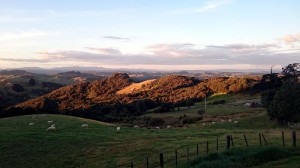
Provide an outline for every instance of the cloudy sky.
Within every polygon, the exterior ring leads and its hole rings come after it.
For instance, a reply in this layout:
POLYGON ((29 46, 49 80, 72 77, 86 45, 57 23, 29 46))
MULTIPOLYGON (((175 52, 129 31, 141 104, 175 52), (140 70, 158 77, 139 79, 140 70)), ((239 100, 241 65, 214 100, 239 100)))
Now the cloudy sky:
POLYGON ((46 68, 68 66, 98 66, 110 68, 137 68, 171 70, 210 69, 268 69, 272 64, 279 68, 290 63, 300 62, 300 0, 294 0, 83 0, 0 0, 0 69, 24 67, 41 67, 46 68))

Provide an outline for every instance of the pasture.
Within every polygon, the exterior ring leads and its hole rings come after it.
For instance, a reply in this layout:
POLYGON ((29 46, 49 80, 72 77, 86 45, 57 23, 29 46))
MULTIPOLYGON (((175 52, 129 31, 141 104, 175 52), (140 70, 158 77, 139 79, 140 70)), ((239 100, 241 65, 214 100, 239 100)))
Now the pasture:
MULTIPOLYGON (((263 133, 267 141, 268 145, 282 146, 282 141, 281 132, 285 131, 285 142, 286 148, 292 147, 292 129, 280 126, 274 121, 269 120, 265 110, 261 108, 246 108, 241 105, 235 106, 236 101, 230 98, 230 103, 222 105, 210 106, 205 115, 210 116, 220 117, 228 116, 232 117, 239 116, 233 119, 239 122, 235 124, 226 120, 222 121, 218 119, 215 123, 207 122, 204 126, 202 121, 182 127, 173 127, 168 129, 164 127, 160 129, 148 128, 135 128, 132 126, 125 126, 121 125, 121 130, 117 132, 118 123, 110 124, 97 121, 68 116, 43 114, 22 116, 0 119, 0 167, 10 168, 43 167, 105 167, 109 168, 124 167, 129 167, 132 161, 135 167, 146 167, 146 158, 148 157, 150 167, 159 167, 159 153, 164 153, 165 167, 175 167, 174 155, 174 151, 178 150, 178 158, 180 165, 186 163, 186 152, 188 147, 191 160, 196 158, 196 146, 199 145, 199 156, 207 156, 206 142, 209 141, 209 153, 217 151, 216 142, 218 138, 218 150, 223 152, 226 148, 226 144, 225 140, 227 135, 232 135, 235 148, 239 147, 246 148, 243 134, 246 135, 250 147, 256 147, 260 145, 258 135, 259 133, 263 133), (46 132, 46 129, 51 125, 47 122, 52 120, 56 127, 56 131, 52 132, 46 132), (81 128, 81 124, 88 124, 88 128, 81 128), (242 113, 248 113, 251 115, 239 115, 242 113), (29 123, 34 123, 34 125, 29 125, 29 123)), ((196 115, 194 109, 183 109, 180 111, 161 114, 154 113, 148 115, 157 115, 161 117, 166 117, 180 115, 184 113, 188 115, 196 115)), ((278 164, 284 165, 291 160, 286 159, 278 161, 278 164)), ((300 131, 297 129, 297 135, 300 135, 300 131)), ((263 163, 267 165, 272 165, 272 163, 263 163)), ((201 107, 201 103, 195 105, 201 107)))

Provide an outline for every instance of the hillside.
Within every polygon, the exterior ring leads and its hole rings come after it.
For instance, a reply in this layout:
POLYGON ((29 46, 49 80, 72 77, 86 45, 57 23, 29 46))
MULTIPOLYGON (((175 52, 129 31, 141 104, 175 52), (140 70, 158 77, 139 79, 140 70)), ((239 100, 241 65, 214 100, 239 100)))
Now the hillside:
POLYGON ((36 74, 32 73, 22 70, 4 70, 0 72, 0 106, 9 106, 42 96, 64 86, 99 79, 103 78, 102 77, 95 75, 90 74, 82 73, 75 71, 68 72, 48 75, 44 74, 36 74))
POLYGON ((118 116, 138 115, 143 113, 148 109, 154 108, 158 106, 162 103, 177 103, 189 100, 199 100, 207 96, 217 93, 222 93, 237 92, 246 90, 253 86, 257 81, 250 78, 237 78, 231 77, 214 78, 202 81, 191 77, 171 75, 160 78, 156 80, 152 80, 141 83, 134 83, 132 79, 126 74, 122 73, 117 73, 110 77, 104 79, 91 82, 82 82, 78 84, 63 87, 43 96, 36 98, 12 107, 6 110, 2 115, 7 116, 36 113, 62 113, 96 119, 110 118, 114 116, 118 116))

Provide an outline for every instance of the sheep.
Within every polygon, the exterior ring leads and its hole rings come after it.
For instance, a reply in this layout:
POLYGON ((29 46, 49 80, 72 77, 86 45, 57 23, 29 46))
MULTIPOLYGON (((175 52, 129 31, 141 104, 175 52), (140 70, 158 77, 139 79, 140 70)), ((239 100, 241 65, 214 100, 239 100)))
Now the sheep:
POLYGON ((217 122, 213 122, 210 124, 215 124, 217 122))
POLYGON ((232 122, 235 124, 236 124, 239 122, 237 121, 232 122))
POLYGON ((227 121, 232 122, 232 120, 230 119, 227 121))
POLYGON ((88 128, 88 124, 83 124, 82 123, 81 128, 88 128))
POLYGON ((203 123, 202 126, 205 126, 206 124, 207 123, 203 123))
POLYGON ((117 127, 117 131, 120 131, 121 128, 119 127, 117 127))
POLYGON ((139 128, 139 126, 135 125, 134 128, 139 128))
POLYGON ((172 127, 170 126, 169 124, 167 127, 168 129, 172 127))
POLYGON ((156 127, 156 129, 160 129, 160 127, 156 127))
POLYGON ((56 127, 52 125, 53 126, 51 126, 45 130, 48 132, 55 131, 56 129, 56 127))
POLYGON ((35 124, 33 123, 29 123, 29 126, 33 126, 35 124))
POLYGON ((53 120, 50 120, 46 123, 50 124, 53 123, 53 120))

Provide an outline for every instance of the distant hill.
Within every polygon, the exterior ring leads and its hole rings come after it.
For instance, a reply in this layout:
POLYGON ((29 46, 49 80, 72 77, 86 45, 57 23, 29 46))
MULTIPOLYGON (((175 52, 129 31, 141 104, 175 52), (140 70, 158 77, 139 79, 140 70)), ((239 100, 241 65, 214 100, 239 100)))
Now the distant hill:
POLYGON ((83 82, 73 85, 63 87, 43 96, 33 99, 7 109, 3 114, 5 116, 35 113, 59 113, 72 115, 102 120, 104 119, 132 115, 140 114, 151 108, 157 107, 162 103, 169 103, 174 104, 189 100, 198 100, 202 99, 206 96, 217 93, 240 92, 248 89, 258 82, 255 78, 238 77, 222 77, 205 80, 201 80, 191 77, 176 75, 171 75, 142 83, 134 83, 132 79, 125 73, 118 73, 107 78, 90 82, 83 82))
POLYGON ((24 70, 2 70, 1 72, 0 70, 0 75, 33 75, 33 73, 28 72, 24 70))

